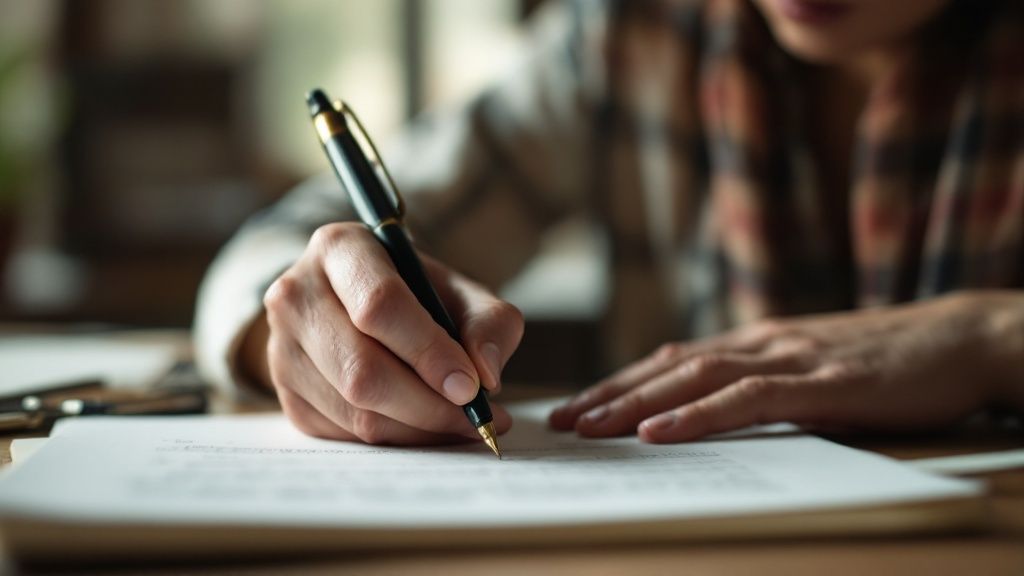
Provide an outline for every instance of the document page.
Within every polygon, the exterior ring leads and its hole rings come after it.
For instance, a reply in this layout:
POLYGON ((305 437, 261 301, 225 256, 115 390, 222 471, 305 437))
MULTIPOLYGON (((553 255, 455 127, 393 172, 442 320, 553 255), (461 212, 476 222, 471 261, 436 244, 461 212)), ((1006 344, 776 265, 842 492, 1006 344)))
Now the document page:
POLYGON ((381 447, 308 438, 293 428, 282 415, 179 417, 83 418, 63 423, 31 459, 0 477, 0 514, 97 522, 137 521, 164 523, 363 527, 481 527, 536 526, 735 515, 834 508, 970 496, 980 489, 975 483, 932 476, 883 457, 845 447, 788 428, 673 445, 648 445, 633 437, 595 440, 549 430, 545 423, 552 401, 512 405, 516 425, 500 441, 505 458, 499 461, 482 443, 426 448, 381 447))

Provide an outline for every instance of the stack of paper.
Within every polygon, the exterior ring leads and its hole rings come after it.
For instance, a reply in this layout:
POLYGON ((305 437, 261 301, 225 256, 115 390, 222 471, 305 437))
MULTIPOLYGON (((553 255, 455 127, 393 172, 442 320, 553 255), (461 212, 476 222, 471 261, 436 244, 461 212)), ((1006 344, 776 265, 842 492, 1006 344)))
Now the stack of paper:
POLYGON ((0 478, 0 510, 4 540, 14 554, 45 555, 57 537, 66 558, 112 554, 244 554, 373 547, 498 545, 709 538, 938 530, 978 523, 982 509, 979 484, 927 475, 895 461, 795 432, 738 436, 678 445, 647 445, 633 438, 590 440, 548 430, 544 421, 552 403, 514 405, 514 430, 500 440, 505 458, 499 462, 483 445, 431 448, 379 447, 306 438, 280 415, 180 417, 90 418, 65 422, 33 457, 0 478))

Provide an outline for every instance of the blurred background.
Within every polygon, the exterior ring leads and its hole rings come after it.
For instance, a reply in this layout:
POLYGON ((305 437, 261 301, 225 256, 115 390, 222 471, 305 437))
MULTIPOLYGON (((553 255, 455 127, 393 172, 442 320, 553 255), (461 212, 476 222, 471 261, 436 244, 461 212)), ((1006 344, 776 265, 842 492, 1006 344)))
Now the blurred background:
POLYGON ((9 0, 0 0, 0 249, 3 278, 0 308, 3 321, 95 321, 134 325, 186 326, 191 322, 196 288, 216 250, 248 215, 276 199, 292 185, 325 166, 301 99, 305 90, 317 84, 345 94, 376 137, 384 141, 422 108, 451 104, 464 99, 502 72, 518 45, 523 20, 537 7, 535 0, 9 0))
MULTIPOLYGON (((302 96, 309 87, 321 85, 351 102, 377 140, 385 141, 423 108, 456 105, 504 72, 521 45, 524 23, 542 0, 0 0, 0 323, 94 323, 124 327, 187 327, 192 321, 197 286, 217 250, 249 215, 274 201, 296 183, 326 166, 308 119, 302 96)), ((603 299, 587 231, 572 224, 553 235, 548 253, 507 289, 505 296, 522 307, 535 326, 521 351, 521 365, 538 366, 549 379, 585 379, 595 372, 593 318, 603 299), (569 287, 560 299, 552 297, 551 285, 569 287), (565 370, 551 373, 553 363, 565 370)))

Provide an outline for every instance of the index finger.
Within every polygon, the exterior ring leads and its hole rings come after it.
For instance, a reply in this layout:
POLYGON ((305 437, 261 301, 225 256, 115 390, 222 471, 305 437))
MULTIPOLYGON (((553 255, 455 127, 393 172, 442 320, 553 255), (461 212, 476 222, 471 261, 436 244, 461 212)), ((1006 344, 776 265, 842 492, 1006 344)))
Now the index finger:
POLYGON ((398 273, 385 250, 364 226, 336 224, 323 227, 317 231, 320 257, 323 269, 334 292, 338 297, 356 328, 379 342, 412 368, 426 384, 455 404, 464 405, 474 398, 479 388, 479 376, 472 361, 462 348, 426 311, 398 273))
POLYGON ((744 378, 701 399, 644 420, 638 427, 638 434, 645 442, 666 443, 694 440, 712 434, 730 431, 754 425, 786 421, 804 421, 834 410, 838 402, 826 387, 820 385, 820 379, 812 375, 795 375, 765 376, 759 375, 744 378))

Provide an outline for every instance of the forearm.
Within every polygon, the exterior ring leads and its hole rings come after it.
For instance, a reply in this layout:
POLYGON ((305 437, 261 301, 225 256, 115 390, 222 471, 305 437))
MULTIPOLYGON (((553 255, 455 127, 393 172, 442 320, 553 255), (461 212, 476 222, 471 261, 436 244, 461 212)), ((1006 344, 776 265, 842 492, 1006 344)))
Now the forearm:
POLYGON ((250 330, 263 314, 263 292, 276 276, 293 263, 304 250, 311 230, 325 220, 344 218, 345 205, 332 196, 331 180, 316 178, 309 181, 272 208, 252 218, 221 251, 207 272, 199 292, 194 327, 195 351, 198 368, 205 379, 228 392, 236 390, 235 384, 255 373, 239 364, 241 350, 250 330))
POLYGON ((229 393, 237 391, 236 384, 258 373, 239 364, 240 355, 251 330, 263 315, 263 292, 279 273, 289 266, 302 252, 306 240, 298 233, 292 233, 284 229, 245 229, 220 253, 208 271, 199 292, 193 332, 197 367, 205 380, 229 393))
POLYGON ((998 291, 982 293, 980 297, 984 303, 987 320, 987 346, 991 354, 992 376, 995 391, 993 401, 994 407, 1024 414, 1024 291, 998 291))

